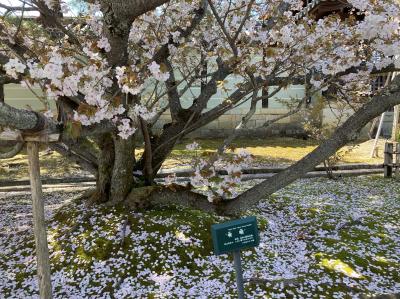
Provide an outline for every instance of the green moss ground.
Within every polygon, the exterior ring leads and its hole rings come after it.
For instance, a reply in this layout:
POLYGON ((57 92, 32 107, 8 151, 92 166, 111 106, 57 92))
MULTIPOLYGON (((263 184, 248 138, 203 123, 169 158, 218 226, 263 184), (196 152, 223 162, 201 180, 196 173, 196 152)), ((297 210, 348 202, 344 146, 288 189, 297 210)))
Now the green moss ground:
MULTIPOLYGON (((248 298, 355 298, 363 294, 369 295, 400 292, 400 202, 399 195, 400 187, 397 181, 376 177, 364 177, 331 181, 324 179, 302 180, 282 190, 246 214, 257 216, 261 234, 260 247, 242 253, 246 280, 257 278, 264 281, 258 284, 246 282, 246 291, 248 298)), ((213 256, 210 226, 226 219, 197 211, 173 207, 137 213, 130 212, 122 207, 108 208, 104 207, 88 208, 81 202, 73 201, 64 206, 55 213, 49 224, 49 239, 51 247, 53 286, 57 298, 235 298, 235 281, 231 256, 213 256)), ((0 281, 0 295, 9 298, 30 298, 36 294, 35 276, 34 247, 32 236, 27 231, 8 235, 0 257, 0 271, 3 275, 0 281)))

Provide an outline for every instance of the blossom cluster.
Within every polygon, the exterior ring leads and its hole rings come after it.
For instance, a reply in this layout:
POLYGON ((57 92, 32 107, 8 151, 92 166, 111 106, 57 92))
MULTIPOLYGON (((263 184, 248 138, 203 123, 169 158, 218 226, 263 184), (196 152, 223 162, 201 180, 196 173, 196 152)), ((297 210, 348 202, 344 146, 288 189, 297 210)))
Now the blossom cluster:
POLYGON ((4 66, 6 73, 16 79, 17 79, 20 74, 23 74, 26 68, 26 65, 22 63, 17 59, 15 58, 11 58, 4 66))
MULTIPOLYGON (((203 189, 207 196, 209 201, 213 202, 217 197, 222 198, 232 198, 236 196, 238 188, 241 183, 242 171, 244 168, 248 167, 252 160, 251 154, 246 149, 239 149, 235 152, 229 153, 226 150, 222 155, 218 155, 215 153, 201 153, 201 146, 196 142, 194 142, 185 146, 188 151, 194 151, 196 154, 194 158, 194 170, 190 178, 190 182, 192 186, 203 189), (222 177, 220 171, 222 168, 224 171, 222 177)), ((168 178, 167 182, 172 182, 171 178, 168 178)))
MULTIPOLYGON (((342 73, 352 68, 361 70, 356 73, 364 83, 372 70, 384 68, 392 63, 398 65, 398 51, 400 44, 400 4, 394 0, 348 0, 353 7, 345 21, 335 14, 318 20, 307 14, 299 18, 296 12, 303 9, 301 0, 284 0, 288 7, 282 11, 282 1, 213 1, 215 10, 223 20, 222 26, 210 10, 203 19, 199 17, 203 9, 208 9, 201 0, 191 1, 172 1, 140 16, 131 24, 126 48, 128 59, 123 65, 109 64, 113 47, 104 25, 104 8, 96 2, 89 3, 76 19, 76 26, 67 26, 72 35, 80 41, 75 45, 67 35, 56 41, 49 38, 46 32, 41 32, 36 28, 20 28, 5 19, 1 21, 0 40, 12 45, 17 44, 32 50, 23 55, 11 55, 9 62, 3 66, 7 74, 15 78, 22 77, 26 87, 40 86, 49 98, 57 99, 62 96, 78 98, 84 104, 74 113, 74 120, 89 126, 105 120, 121 119, 119 128, 124 128, 124 137, 136 130, 126 130, 127 117, 137 113, 137 109, 128 105, 126 100, 120 107, 121 97, 134 97, 142 102, 132 101, 141 106, 140 115, 147 119, 165 98, 154 96, 155 102, 144 100, 147 92, 156 88, 155 95, 168 93, 168 81, 172 75, 186 79, 174 83, 190 86, 207 78, 200 78, 198 65, 206 66, 210 74, 216 71, 221 61, 230 67, 230 74, 221 78, 223 82, 246 78, 250 70, 254 76, 271 79, 287 74, 293 77, 310 74, 312 87, 316 90, 324 91, 335 77, 342 90, 363 94, 367 94, 368 84, 355 84, 355 78, 342 73), (167 54, 167 64, 156 59, 160 53, 167 54)), ((44 2, 50 9, 54 8, 55 1, 48 0, 44 2)), ((67 9, 69 4, 61 0, 63 9, 67 9)), ((197 95, 193 92, 191 97, 194 104, 197 95)), ((229 94, 228 88, 217 86, 229 94)), ((132 120, 128 125, 133 126, 138 122, 132 120)))

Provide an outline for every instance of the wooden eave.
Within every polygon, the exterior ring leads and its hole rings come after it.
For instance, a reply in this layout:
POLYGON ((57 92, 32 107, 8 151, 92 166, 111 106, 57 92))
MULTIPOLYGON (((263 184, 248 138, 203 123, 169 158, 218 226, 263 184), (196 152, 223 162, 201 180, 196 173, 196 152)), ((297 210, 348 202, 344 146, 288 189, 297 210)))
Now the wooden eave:
POLYGON ((346 17, 346 11, 348 11, 351 7, 351 6, 347 1, 341 0, 318 0, 320 1, 316 1, 309 11, 308 10, 309 15, 313 15, 316 19, 319 19, 324 17, 333 13, 336 13, 342 16, 342 17, 346 17))
POLYGON ((334 13, 339 14, 341 18, 345 18, 349 16, 349 13, 352 7, 346 0, 311 0, 313 1, 307 0, 303 0, 304 4, 303 10, 298 14, 298 19, 306 15, 312 16, 315 19, 320 19, 324 17, 334 13))

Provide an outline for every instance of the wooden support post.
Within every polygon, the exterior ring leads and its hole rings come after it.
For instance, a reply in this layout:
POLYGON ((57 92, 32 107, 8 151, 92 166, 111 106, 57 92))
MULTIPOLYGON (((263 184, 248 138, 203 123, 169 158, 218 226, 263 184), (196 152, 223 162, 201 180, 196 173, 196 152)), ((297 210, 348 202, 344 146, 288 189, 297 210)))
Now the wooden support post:
POLYGON ((39 283, 40 299, 48 299, 52 298, 52 293, 50 269, 49 253, 47 239, 46 227, 44 209, 44 204, 42 196, 42 187, 40 179, 39 156, 39 142, 28 142, 27 147, 29 162, 29 167, 30 179, 32 194, 33 216, 34 234, 35 238, 37 261, 37 268, 39 283))
POLYGON ((392 141, 397 141, 399 130, 399 122, 400 106, 398 105, 397 104, 394 108, 393 117, 392 134, 391 139, 392 137, 392 141))
POLYGON ((392 177, 393 158, 393 143, 387 143, 385 144, 384 159, 384 177, 392 177))
POLYGON ((396 144, 395 159, 395 167, 396 165, 395 169, 395 173, 396 177, 398 177, 400 170, 400 143, 398 143, 396 144))

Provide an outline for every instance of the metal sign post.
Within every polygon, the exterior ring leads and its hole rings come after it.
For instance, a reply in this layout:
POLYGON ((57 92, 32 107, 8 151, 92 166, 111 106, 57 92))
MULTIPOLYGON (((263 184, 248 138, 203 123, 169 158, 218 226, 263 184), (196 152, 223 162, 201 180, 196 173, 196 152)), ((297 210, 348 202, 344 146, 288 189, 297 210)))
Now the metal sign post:
POLYGON ((259 234, 257 224, 256 217, 248 217, 241 219, 235 220, 219 224, 212 225, 211 229, 214 248, 214 252, 218 255, 233 252, 234 263, 236 274, 236 280, 238 292, 238 299, 244 299, 244 290, 243 275, 241 261, 240 250, 253 247, 258 246, 259 242, 259 234))
POLYGON ((233 252, 234 262, 235 269, 236 273, 236 280, 238 292, 238 298, 240 299, 244 299, 244 290, 243 273, 242 269, 241 262, 240 250, 238 250, 233 252))

